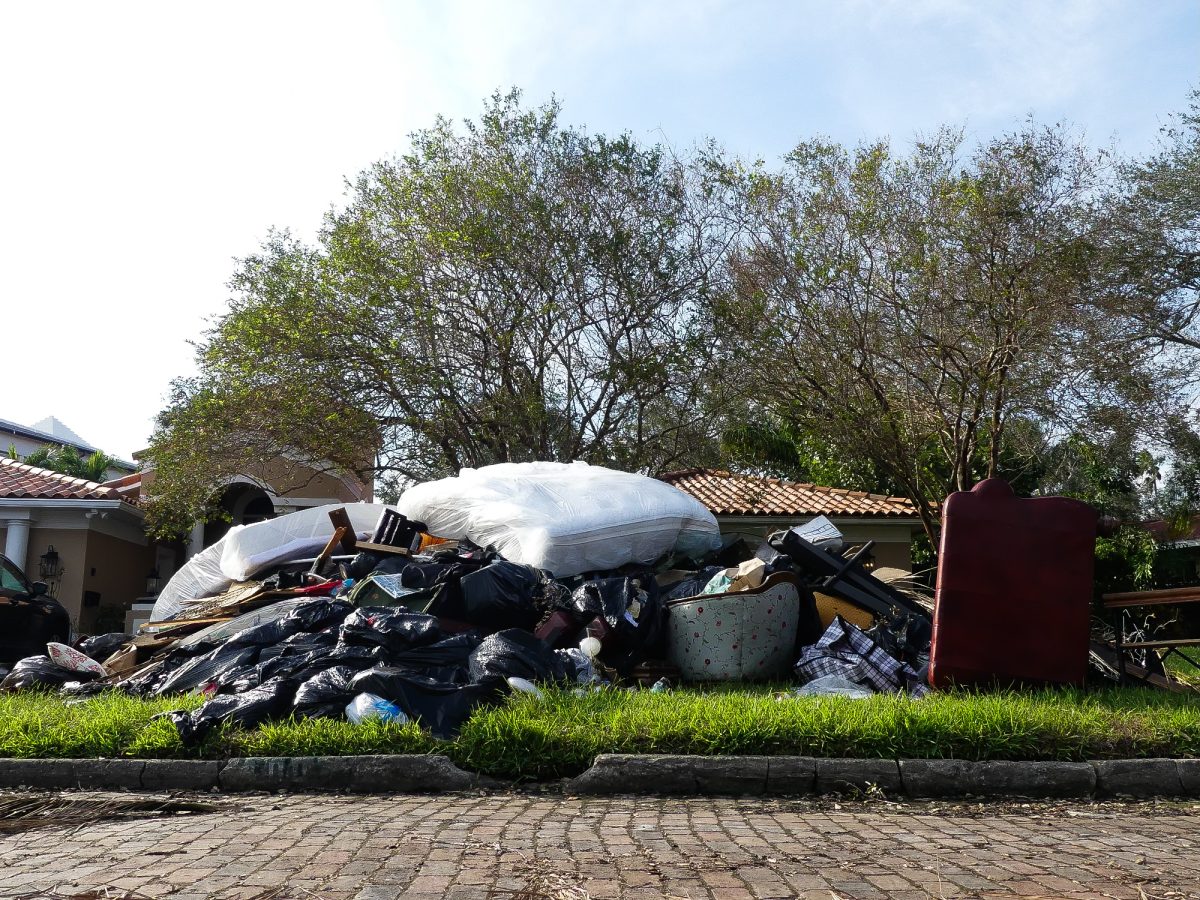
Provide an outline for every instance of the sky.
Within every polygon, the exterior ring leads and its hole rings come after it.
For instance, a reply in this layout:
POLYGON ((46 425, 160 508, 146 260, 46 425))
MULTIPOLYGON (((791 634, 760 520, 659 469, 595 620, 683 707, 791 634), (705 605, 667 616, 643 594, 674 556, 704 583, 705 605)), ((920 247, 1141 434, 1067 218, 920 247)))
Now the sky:
POLYGON ((685 149, 708 137, 745 157, 775 160, 802 139, 820 135, 850 144, 886 136, 901 144, 948 122, 980 141, 1013 128, 1025 117, 1072 123, 1094 144, 1137 155, 1153 150, 1160 130, 1200 84, 1200 0, 643 0, 429 0, 425 2, 89 2, 13 3, 0 4, 0 355, 0 418, 28 424, 54 414, 92 444, 125 459, 146 445, 173 378, 194 373, 193 344, 225 306, 237 259, 253 253, 273 226, 313 239, 326 212, 343 201, 346 181, 374 161, 404 151, 410 132, 429 126, 437 115, 473 119, 491 93, 519 86, 533 105, 556 95, 567 123, 685 149))

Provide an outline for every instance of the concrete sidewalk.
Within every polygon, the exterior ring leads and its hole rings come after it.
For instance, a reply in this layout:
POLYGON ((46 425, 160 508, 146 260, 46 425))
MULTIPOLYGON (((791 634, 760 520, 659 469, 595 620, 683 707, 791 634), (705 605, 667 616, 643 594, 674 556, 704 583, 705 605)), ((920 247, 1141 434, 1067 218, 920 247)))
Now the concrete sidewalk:
POLYGON ((515 793, 491 794, 327 796, 207 796, 224 807, 221 812, 172 818, 137 819, 0 836, 0 889, 7 896, 49 890, 114 888, 153 898, 251 897, 278 888, 277 900, 315 896, 329 900, 508 896, 584 898, 900 898, 906 900, 961 897, 1116 898, 1200 898, 1200 803, 1047 802, 982 805, 751 799, 581 798, 515 793))

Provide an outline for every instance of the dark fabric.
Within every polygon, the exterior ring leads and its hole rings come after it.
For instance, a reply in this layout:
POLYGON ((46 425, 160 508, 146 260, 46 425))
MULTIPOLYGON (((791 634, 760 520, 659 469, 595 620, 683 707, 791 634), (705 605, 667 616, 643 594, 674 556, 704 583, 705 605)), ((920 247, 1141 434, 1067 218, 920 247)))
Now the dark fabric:
POLYGON ((831 675, 838 676, 881 693, 907 692, 914 696, 922 696, 928 691, 916 670, 891 656, 861 630, 837 616, 817 643, 805 649, 794 667, 795 674, 805 682, 831 675))

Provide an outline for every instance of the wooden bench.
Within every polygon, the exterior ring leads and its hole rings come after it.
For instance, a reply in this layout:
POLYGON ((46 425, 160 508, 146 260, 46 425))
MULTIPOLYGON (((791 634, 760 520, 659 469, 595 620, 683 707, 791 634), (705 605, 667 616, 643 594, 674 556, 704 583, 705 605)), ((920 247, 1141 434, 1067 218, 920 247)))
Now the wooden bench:
MULTIPOLYGON (((1141 640, 1125 641, 1122 623, 1119 619, 1114 630, 1115 638, 1113 645, 1117 655, 1118 671, 1123 681, 1131 673, 1140 680, 1148 680, 1149 670, 1126 664, 1124 650, 1161 650, 1160 660, 1165 660, 1172 652, 1200 670, 1200 658, 1195 658, 1184 652, 1184 648, 1200 648, 1200 637, 1156 640, 1141 640), (1133 673, 1130 669, 1140 669, 1140 673, 1133 673)), ((1178 607, 1200 602, 1200 586, 1158 590, 1112 593, 1102 595, 1101 599, 1105 609, 1114 611, 1140 607, 1178 607)))

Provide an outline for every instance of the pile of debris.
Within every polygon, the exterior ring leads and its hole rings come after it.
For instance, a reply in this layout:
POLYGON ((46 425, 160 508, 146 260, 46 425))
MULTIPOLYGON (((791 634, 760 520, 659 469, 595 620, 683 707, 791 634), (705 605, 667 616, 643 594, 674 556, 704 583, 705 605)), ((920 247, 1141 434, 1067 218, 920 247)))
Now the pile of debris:
POLYGON ((195 711, 170 714, 185 742, 194 744, 223 722, 248 727, 283 716, 414 719, 440 737, 453 736, 475 707, 543 682, 587 686, 780 677, 792 668, 809 693, 924 692, 931 632, 929 605, 875 577, 860 565, 871 544, 846 552, 838 530, 824 517, 756 542, 721 536, 714 517, 697 501, 661 481, 580 464, 532 463, 488 467, 410 489, 395 508, 365 504, 312 510, 238 529, 188 563, 163 591, 151 622, 134 637, 103 634, 72 649, 52 644, 49 655, 21 660, 2 684, 8 689, 50 685, 75 695, 115 689, 146 697, 199 691, 209 699, 195 711))

